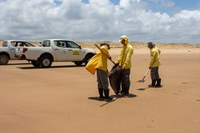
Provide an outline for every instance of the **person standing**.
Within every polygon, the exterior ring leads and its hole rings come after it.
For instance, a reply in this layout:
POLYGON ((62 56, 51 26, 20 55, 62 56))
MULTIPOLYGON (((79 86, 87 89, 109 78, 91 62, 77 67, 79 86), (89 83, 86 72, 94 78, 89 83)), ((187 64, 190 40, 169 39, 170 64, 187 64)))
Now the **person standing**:
POLYGON ((86 66, 86 68, 89 72, 93 74, 97 71, 97 78, 98 88, 99 98, 101 99, 112 100, 112 99, 109 95, 109 89, 108 78, 107 61, 108 57, 110 60, 111 58, 109 54, 109 51, 108 51, 110 48, 109 44, 105 43, 101 43, 100 45, 100 49, 90 60, 86 66))
POLYGON ((130 75, 131 69, 130 71, 131 67, 131 59, 133 52, 133 47, 129 44, 128 39, 128 37, 124 35, 122 37, 121 35, 119 42, 120 40, 120 42, 123 46, 123 47, 117 61, 116 60, 116 64, 117 64, 122 67, 121 82, 121 89, 120 93, 123 95, 127 95, 129 94, 130 84, 130 75))
POLYGON ((147 45, 148 43, 148 47, 150 50, 150 55, 151 59, 149 64, 149 68, 151 71, 151 77, 152 83, 148 86, 151 87, 161 87, 161 79, 159 75, 159 67, 161 64, 159 60, 159 58, 161 51, 155 46, 156 45, 152 43, 154 42, 148 42, 147 45))

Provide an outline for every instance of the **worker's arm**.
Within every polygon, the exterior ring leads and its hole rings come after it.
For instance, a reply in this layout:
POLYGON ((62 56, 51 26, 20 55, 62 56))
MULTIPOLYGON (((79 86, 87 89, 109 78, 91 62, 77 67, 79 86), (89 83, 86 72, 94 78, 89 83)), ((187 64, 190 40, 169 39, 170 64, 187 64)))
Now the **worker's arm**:
POLYGON ((118 64, 122 62, 123 52, 123 50, 121 50, 121 52, 116 62, 116 64, 118 64))

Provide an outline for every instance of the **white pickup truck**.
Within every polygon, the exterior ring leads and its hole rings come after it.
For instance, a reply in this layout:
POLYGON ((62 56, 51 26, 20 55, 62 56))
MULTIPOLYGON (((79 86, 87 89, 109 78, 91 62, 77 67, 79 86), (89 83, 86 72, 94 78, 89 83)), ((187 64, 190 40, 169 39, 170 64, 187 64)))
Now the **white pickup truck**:
POLYGON ((15 60, 20 59, 16 57, 15 54, 16 49, 19 48, 33 47, 35 46, 30 43, 26 41, 14 40, 5 40, 0 48, 0 65, 4 65, 8 64, 9 60, 15 60))
POLYGON ((51 67, 53 61, 54 62, 62 62, 64 61, 69 62, 73 62, 78 66, 82 65, 83 63, 85 64, 95 55, 95 51, 92 49, 86 48, 82 48, 81 46, 70 40, 60 39, 46 39, 48 40, 44 40, 41 44, 41 47, 22 48, 16 49, 16 55, 25 57, 28 61, 32 61, 31 62, 34 67, 39 67, 46 68, 51 67))

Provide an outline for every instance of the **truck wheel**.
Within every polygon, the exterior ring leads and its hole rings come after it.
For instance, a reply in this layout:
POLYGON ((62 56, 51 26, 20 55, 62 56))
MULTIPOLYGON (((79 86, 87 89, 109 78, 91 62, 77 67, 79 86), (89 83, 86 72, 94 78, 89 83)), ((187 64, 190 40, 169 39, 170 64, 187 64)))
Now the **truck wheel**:
POLYGON ((86 56, 84 62, 86 66, 89 61, 93 56, 94 55, 88 55, 86 56))
POLYGON ((81 66, 83 62, 81 61, 78 61, 74 62, 76 66, 81 66))
POLYGON ((52 58, 48 56, 42 56, 40 59, 40 64, 43 68, 47 68, 51 67, 52 62, 52 58))
POLYGON ((41 67, 40 66, 38 62, 36 61, 31 61, 32 65, 37 68, 41 67))
POLYGON ((8 64, 9 60, 9 57, 6 55, 2 54, 1 56, 0 54, 0 65, 4 65, 8 64))

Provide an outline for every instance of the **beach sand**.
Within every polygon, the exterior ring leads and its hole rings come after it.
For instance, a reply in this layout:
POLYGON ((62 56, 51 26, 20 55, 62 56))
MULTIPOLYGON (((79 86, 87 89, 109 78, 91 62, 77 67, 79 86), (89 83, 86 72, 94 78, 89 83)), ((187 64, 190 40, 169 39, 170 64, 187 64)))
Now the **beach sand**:
MULTIPOLYGON (((46 69, 37 69, 33 67, 25 61, 10 61, 8 65, 0 66, 0 132, 3 133, 103 133, 120 133, 124 132, 129 133, 200 133, 200 50, 183 48, 177 49, 163 49, 160 58, 162 64, 160 67, 160 74, 163 86, 162 88, 149 88, 147 87, 150 82, 150 76, 148 75, 144 83, 136 82, 142 78, 144 74, 148 69, 149 57, 149 49, 135 49, 132 60, 130 97, 117 98, 112 102, 93 100, 98 96, 97 89, 96 75, 92 75, 84 69, 86 67, 75 67, 73 63, 58 62, 53 64, 52 68, 46 69)), ((117 59, 120 49, 111 49, 110 54, 113 60, 117 59)), ((109 70, 113 66, 109 61, 109 70)), ((110 94, 114 97, 113 90, 110 94)))

